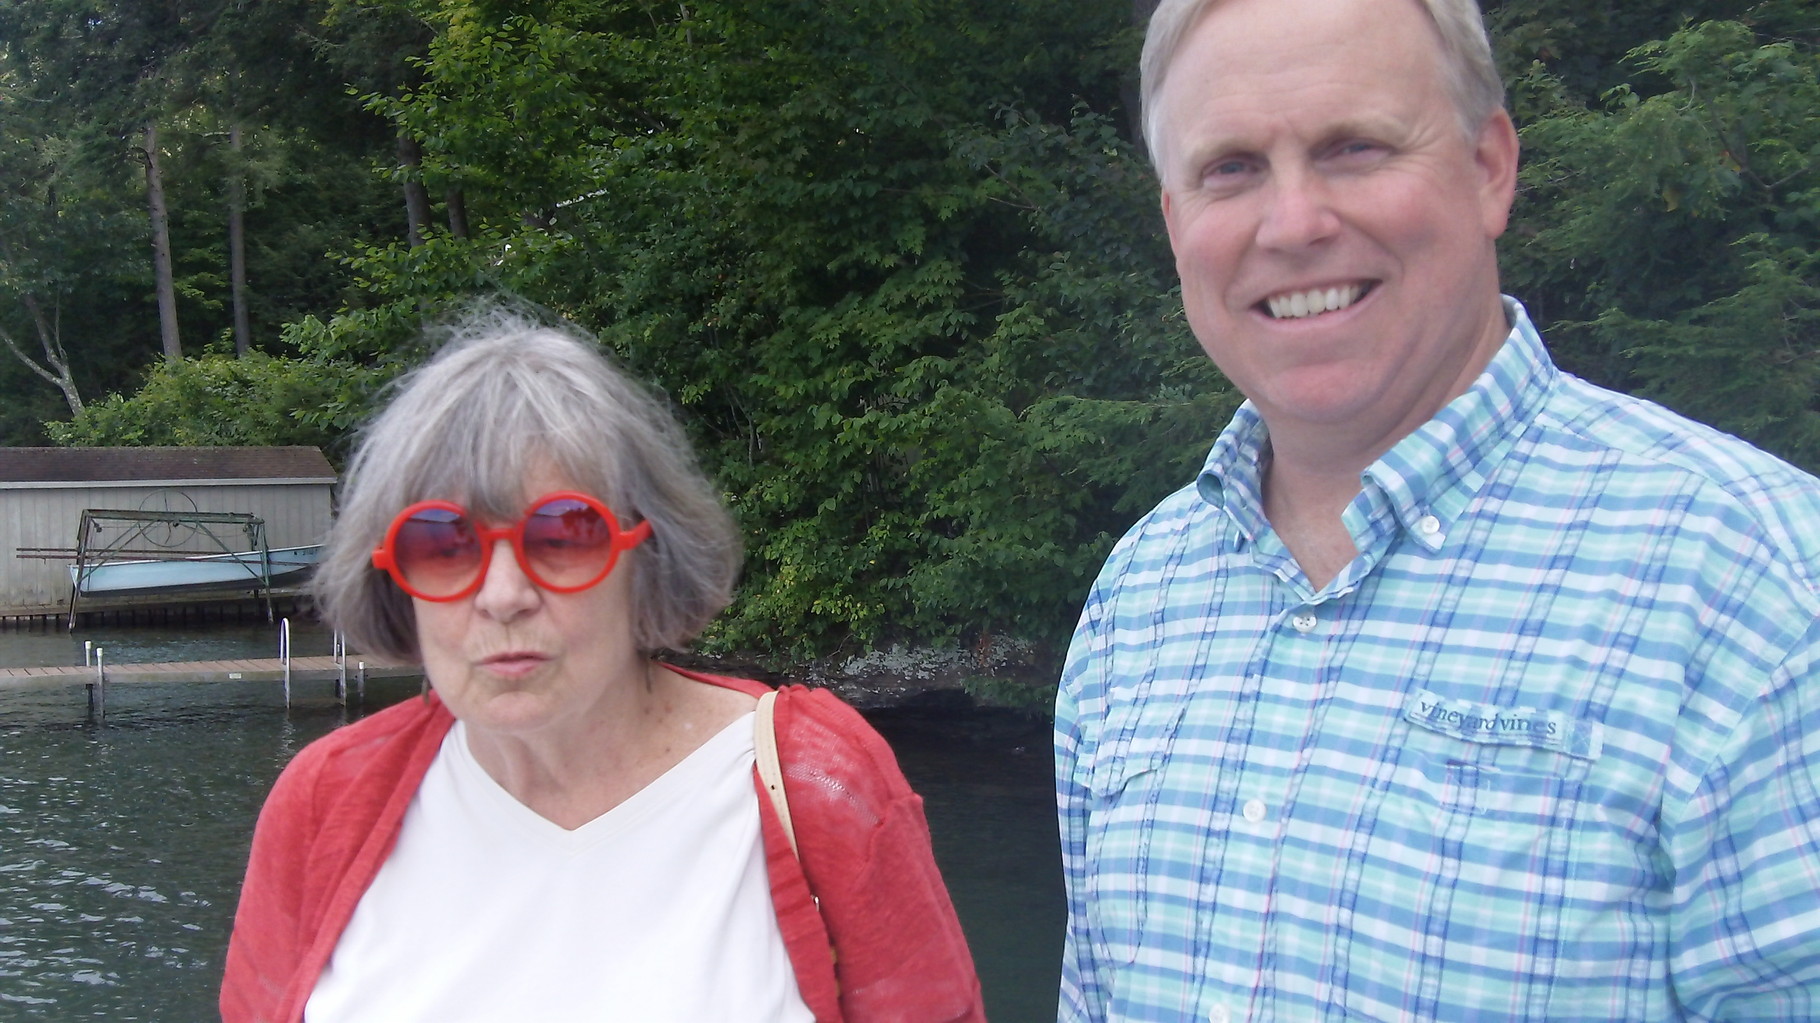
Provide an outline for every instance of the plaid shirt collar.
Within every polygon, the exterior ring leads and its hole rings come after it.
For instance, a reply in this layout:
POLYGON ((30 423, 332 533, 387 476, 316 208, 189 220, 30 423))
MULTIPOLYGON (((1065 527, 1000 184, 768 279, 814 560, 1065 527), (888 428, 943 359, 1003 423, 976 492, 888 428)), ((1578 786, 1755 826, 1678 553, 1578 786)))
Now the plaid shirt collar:
MULTIPOLYGON (((1443 536, 1484 483, 1489 472, 1529 426, 1560 377, 1523 305, 1506 295, 1502 300, 1512 328, 1508 338, 1472 386, 1362 472, 1361 493, 1347 513, 1347 521, 1362 550, 1380 529, 1443 536), (1423 532, 1417 525, 1432 515, 1439 529, 1423 532)), ((1198 493, 1210 506, 1225 512, 1246 542, 1254 544, 1270 529, 1263 510, 1262 473, 1269 457, 1268 428, 1253 404, 1247 400, 1224 429, 1206 459, 1196 482, 1198 493)))

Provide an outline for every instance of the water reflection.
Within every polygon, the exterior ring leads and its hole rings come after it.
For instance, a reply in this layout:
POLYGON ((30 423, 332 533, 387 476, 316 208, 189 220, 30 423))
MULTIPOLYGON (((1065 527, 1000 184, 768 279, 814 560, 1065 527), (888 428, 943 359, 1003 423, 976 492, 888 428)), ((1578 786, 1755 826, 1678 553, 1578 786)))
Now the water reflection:
POLYGON ((1055 819, 1049 727, 1008 715, 981 715, 965 722, 949 716, 874 715, 874 723, 891 743, 911 784, 924 799, 938 861, 962 921, 982 979, 989 1018, 999 1023, 1054 1021, 1065 914, 1055 819))
POLYGON ((288 747, 281 711, 257 714, 187 714, 96 729, 45 722, 0 729, 0 908, 0 1017, 23 1020, 114 1019, 208 1019, 214 1014, 209 982, 219 969, 224 921, 230 917, 238 867, 246 852, 248 826, 288 747))
MULTIPOLYGON (((147 663, 236 658, 277 658, 280 633, 276 625, 233 623, 181 631, 102 627, 89 627, 69 632, 60 626, 41 630, 12 630, 0 632, 0 668, 85 664, 85 644, 104 649, 109 664, 147 663)), ((312 624, 292 623, 292 645, 295 656, 329 655, 333 639, 328 631, 312 624)), ((7 707, 0 707, 0 720, 11 716, 7 707)))
MULTIPOLYGON (((94 1019, 182 1021, 216 1019, 215 990, 253 820, 271 782, 300 747, 344 721, 325 684, 303 692, 287 714, 279 687, 226 683, 123 686, 109 692, 109 726, 85 725, 83 687, 0 692, 0 1019, 21 1021, 94 1019)), ((990 1017, 998 1023, 1053 1020, 1062 917, 1045 729, 990 715, 964 721, 899 713, 875 718, 926 804, 939 859, 981 969, 990 1017)), ((229 626, 217 631, 156 635, 119 629, 105 635, 109 662, 275 655, 275 628, 229 626)), ((0 666, 19 665, 49 649, 67 657, 69 634, 0 633, 0 666)), ((369 691, 376 706, 415 694, 415 683, 387 681, 369 691)), ((298 653, 328 652, 327 636, 299 634, 298 653)), ((81 661, 81 641, 103 630, 76 633, 75 664, 81 661)))

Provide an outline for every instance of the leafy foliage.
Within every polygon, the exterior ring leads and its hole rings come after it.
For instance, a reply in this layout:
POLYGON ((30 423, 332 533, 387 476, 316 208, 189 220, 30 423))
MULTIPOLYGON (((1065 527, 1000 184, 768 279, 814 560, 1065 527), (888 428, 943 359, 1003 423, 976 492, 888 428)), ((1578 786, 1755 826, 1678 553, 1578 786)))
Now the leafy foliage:
POLYGON ((806 652, 904 637, 970 639, 1001 633, 1051 641, 1063 633, 1112 536, 1184 478, 1235 400, 1188 337, 1170 284, 1151 177, 1109 120, 1133 39, 1116 10, 1061 0, 1007 9, 936 0, 845 7, 785 1, 760 4, 509 6, 447 3, 415 7, 438 26, 417 87, 370 101, 424 142, 426 183, 461 182, 474 223, 470 236, 367 249, 352 261, 377 303, 324 325, 331 344, 377 355, 395 348, 394 327, 476 291, 503 290, 540 302, 587 325, 680 405, 749 535, 748 581, 719 642, 806 652))
MULTIPOLYGON (((916 639, 985 644, 1010 636, 1051 657, 1111 539, 1166 492, 1184 483, 1238 399, 1187 333, 1150 176, 1124 127, 1139 32, 1125 7, 1081 0, 888 0, 862 5, 783 0, 536 0, 270 0, 257 6, 198 0, 88 18, 75 0, 32 0, 0 9, 1 233, 20 253, 0 256, 0 328, 25 337, 21 295, 61 308, 79 380, 93 392, 129 387, 155 344, 127 126, 155 109, 164 122, 184 320, 225 336, 222 182, 247 181, 256 315, 271 355, 204 357, 152 368, 135 394, 102 399, 52 433, 70 443, 322 443, 337 452, 384 380, 422 357, 421 328, 479 295, 510 294, 586 326, 678 407, 747 532, 749 577, 714 642, 798 654, 916 639), (399 191, 444 211, 407 239, 399 191), (256 125, 243 152, 221 145, 230 124, 256 125)), ((1820 95, 1815 66, 1820 17, 1808 0, 1649 0, 1600 8, 1558 0, 1487 0, 1526 151, 1519 204, 1503 253, 1508 289, 1526 300, 1566 367, 1606 384, 1651 395, 1812 467, 1820 466, 1815 315, 1820 295, 1820 95)), ((54 396, 9 364, 0 389, 38 388, 2 415, 56 407, 54 396)))
MULTIPOLYGON (((76 0, 22 0, 0 6, 0 249, 0 330, 31 354, 41 333, 53 334, 65 348, 75 382, 86 396, 130 388, 159 349, 143 166, 137 148, 147 121, 156 121, 171 216, 179 320, 193 348, 228 334, 227 189, 235 177, 247 184, 252 322, 256 338, 276 350, 282 324, 336 306, 348 297, 347 269, 327 256, 360 236, 393 232, 378 197, 386 185, 367 167, 377 119, 363 114, 313 54, 316 6, 309 0, 263 0, 257 5, 201 0, 154 4, 97 5, 76 0), (246 146, 234 151, 228 141, 234 125, 245 127, 246 146), (32 307, 51 329, 39 331, 32 307)), ((47 384, 0 350, 0 388, 10 399, 0 417, 0 443, 37 443, 57 405, 44 402, 47 384), (29 407, 40 410, 32 419, 15 414, 29 407)))
POLYGON ((1549 337, 1564 365, 1609 385, 1643 393, 1812 468, 1820 468, 1820 122, 1820 58, 1811 42, 1764 41, 1740 22, 1703 22, 1630 51, 1637 82, 1613 87, 1596 110, 1565 102, 1525 127, 1524 195, 1504 264, 1515 286, 1551 324, 1549 337))
POLYGON ((337 452, 345 434, 336 424, 308 417, 304 410, 321 409, 336 404, 364 403, 371 380, 340 366, 331 374, 319 363, 252 352, 241 358, 217 354, 154 363, 143 386, 130 397, 117 394, 90 404, 69 422, 47 424, 52 439, 58 444, 74 446, 126 445, 234 446, 311 444, 337 452))

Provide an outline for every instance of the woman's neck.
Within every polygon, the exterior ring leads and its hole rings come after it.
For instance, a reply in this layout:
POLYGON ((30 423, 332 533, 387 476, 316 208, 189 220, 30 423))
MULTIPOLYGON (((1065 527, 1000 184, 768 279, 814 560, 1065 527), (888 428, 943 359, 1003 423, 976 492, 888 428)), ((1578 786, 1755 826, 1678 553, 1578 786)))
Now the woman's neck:
POLYGON ((533 734, 502 734, 468 726, 466 739, 477 762, 502 788, 539 815, 571 830, 608 812, 668 771, 751 706, 754 699, 738 692, 698 683, 646 659, 638 669, 606 688, 587 714, 564 720, 533 734))

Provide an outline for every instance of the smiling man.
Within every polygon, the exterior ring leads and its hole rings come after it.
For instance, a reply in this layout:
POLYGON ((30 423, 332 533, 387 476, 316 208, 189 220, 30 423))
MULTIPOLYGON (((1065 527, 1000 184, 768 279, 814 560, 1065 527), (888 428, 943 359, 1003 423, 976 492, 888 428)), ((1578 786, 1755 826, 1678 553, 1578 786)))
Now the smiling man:
POLYGON ((1062 1020, 1631 1020, 1820 1019, 1820 482, 1735 439, 1559 372, 1520 304, 1500 294, 1495 247, 1514 197, 1518 147, 1474 0, 1162 0, 1143 54, 1145 124, 1189 321, 1202 346, 1249 400, 1216 442, 1198 479, 1142 519, 1114 550, 1084 609, 1058 696, 1055 751, 1070 918, 1059 1013, 1062 1020))

